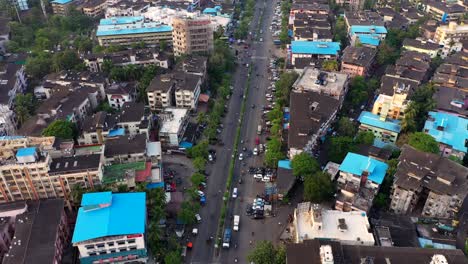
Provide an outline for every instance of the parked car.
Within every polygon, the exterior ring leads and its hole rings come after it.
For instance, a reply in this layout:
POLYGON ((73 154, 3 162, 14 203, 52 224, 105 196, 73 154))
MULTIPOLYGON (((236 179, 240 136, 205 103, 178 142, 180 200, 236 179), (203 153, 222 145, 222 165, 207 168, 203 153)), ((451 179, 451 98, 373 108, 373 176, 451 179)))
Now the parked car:
POLYGON ((259 149, 255 148, 253 150, 253 155, 258 155, 258 150, 259 149))
POLYGON ((243 159, 243 153, 240 153, 239 156, 239 160, 242 161, 243 159))
POLYGON ((232 197, 233 199, 237 198, 238 194, 238 189, 236 188, 234 188, 232 193, 232 197))
POLYGON ((195 217, 198 223, 200 223, 202 219, 200 215, 198 214, 196 214, 195 217))

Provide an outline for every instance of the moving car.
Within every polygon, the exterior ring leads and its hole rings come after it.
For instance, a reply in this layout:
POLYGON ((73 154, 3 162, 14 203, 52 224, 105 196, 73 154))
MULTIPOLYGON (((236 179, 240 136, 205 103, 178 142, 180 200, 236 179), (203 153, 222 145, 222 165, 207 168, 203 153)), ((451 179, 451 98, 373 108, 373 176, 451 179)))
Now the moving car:
POLYGON ((239 156, 239 160, 242 161, 243 159, 243 153, 240 153, 239 156))
POLYGON ((233 199, 237 198, 238 194, 238 189, 236 188, 234 188, 232 193, 232 197, 233 199))

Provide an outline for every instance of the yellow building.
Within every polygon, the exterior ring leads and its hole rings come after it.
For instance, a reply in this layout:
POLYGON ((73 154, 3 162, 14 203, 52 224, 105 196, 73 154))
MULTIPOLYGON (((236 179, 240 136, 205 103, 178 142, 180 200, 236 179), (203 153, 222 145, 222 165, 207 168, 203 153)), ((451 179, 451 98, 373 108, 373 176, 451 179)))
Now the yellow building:
POLYGON ((191 54, 197 52, 206 53, 210 52, 213 48, 213 26, 210 20, 206 18, 196 18, 174 17, 172 21, 173 32, 172 30, 173 42, 174 53, 177 57, 183 54, 191 54))
POLYGON ((462 41, 463 41, 468 39, 468 25, 464 24, 459 25, 455 22, 450 22, 449 25, 443 25, 438 27, 435 32, 434 41, 440 45, 443 45, 442 52, 442 57, 446 57, 452 52, 457 52, 462 50, 463 46, 462 41))
POLYGON ((394 91, 393 95, 380 94, 374 104, 372 111, 373 114, 378 115, 384 118, 388 118, 397 120, 404 118, 404 112, 407 106, 408 100, 407 100, 410 87, 397 83, 394 87, 394 91))
POLYGON ((84 14, 91 17, 97 17, 103 14, 105 10, 107 7, 107 1, 105 0, 89 0, 83 5, 82 9, 84 14))

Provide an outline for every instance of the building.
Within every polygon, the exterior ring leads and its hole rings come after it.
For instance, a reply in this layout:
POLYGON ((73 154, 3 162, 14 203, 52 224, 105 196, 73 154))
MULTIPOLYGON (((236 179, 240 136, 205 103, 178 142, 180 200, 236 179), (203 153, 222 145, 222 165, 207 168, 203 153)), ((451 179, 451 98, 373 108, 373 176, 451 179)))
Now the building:
POLYGON ((328 16, 324 14, 317 14, 297 13, 294 20, 292 25, 294 40, 312 41, 331 42, 333 38, 330 24, 328 20, 328 16))
POLYGON ((113 45, 118 46, 127 46, 144 42, 149 45, 159 44, 160 41, 172 42, 172 27, 167 25, 163 25, 157 22, 151 22, 141 16, 136 16, 132 17, 114 17, 106 19, 101 19, 96 32, 96 36, 100 46, 109 46, 113 45))
MULTIPOLYGON (((305 59, 310 62, 327 59, 337 59, 340 48, 340 44, 337 42, 331 42, 309 41, 292 41, 288 51, 288 56, 290 61, 292 65, 296 65, 296 60, 301 59, 305 59)), ((304 68, 303 66, 299 68, 304 68)))
POLYGON ((461 51, 463 48, 462 42, 468 38, 468 25, 464 24, 458 24, 455 22, 451 22, 447 25, 440 25, 436 30, 434 37, 434 41, 440 45, 443 45, 441 53, 441 56, 445 58, 452 53, 461 51))
POLYGON ((70 8, 74 5, 73 0, 55 0, 51 2, 52 8, 53 13, 57 15, 67 15, 70 8))
POLYGON ((188 109, 184 108, 176 108, 166 107, 163 113, 159 115, 161 121, 160 125, 159 136, 162 146, 172 148, 178 148, 179 144, 182 140, 184 134, 188 124, 188 109))
POLYGON ((131 162, 146 161, 146 149, 147 139, 146 135, 142 134, 138 134, 134 136, 119 136, 111 138, 108 138, 105 144, 104 156, 106 165, 111 164, 129 163, 131 162))
POLYGON ((326 134, 328 128, 334 120, 338 111, 341 106, 341 101, 329 96, 314 92, 302 92, 292 91, 290 97, 290 118, 288 134, 288 155, 290 159, 304 151, 311 152, 316 145, 320 138, 326 134))
POLYGON ((396 62, 395 65, 391 65, 386 69, 385 76, 393 77, 401 80, 414 81, 419 85, 428 80, 431 60, 431 57, 427 54, 417 52, 413 51, 404 51, 401 56, 396 62))
POLYGON ((173 105, 173 96, 175 83, 172 80, 172 76, 169 74, 165 74, 154 77, 147 89, 148 102, 151 110, 161 109, 164 108, 169 107, 173 105))
POLYGON ((121 193, 113 194, 110 192, 101 192, 99 193, 90 193, 84 194, 81 202, 81 206, 79 210, 72 240, 73 245, 77 247, 80 255, 80 262, 83 264, 90 264, 98 262, 111 262, 117 259, 119 262, 146 263, 148 256, 145 240, 146 220, 146 194, 141 192, 133 193, 121 193))
POLYGON ((421 216, 425 217, 450 218, 455 217, 468 193, 468 168, 437 154, 427 153, 419 151, 408 145, 404 145, 401 152, 397 169, 395 175, 392 189, 390 209, 397 214, 409 214, 417 210, 422 210, 421 216))
POLYGON ((453 3, 441 2, 432 0, 423 4, 424 11, 429 14, 435 19, 444 23, 452 21, 456 21, 464 15, 466 11, 466 7, 463 6, 456 3, 454 5, 453 3))
POLYGON ((403 41, 403 47, 404 49, 417 52, 427 54, 432 58, 436 57, 438 55, 440 47, 438 44, 431 42, 419 40, 411 39, 408 38, 403 41))
POLYGON ((25 11, 29 9, 28 2, 24 0, 17 0, 15 1, 18 6, 19 10, 24 11, 25 11))
POLYGON ((386 36, 387 32, 386 28, 384 26, 380 26, 370 25, 371 26, 363 25, 351 25, 350 27, 349 34, 351 45, 354 46, 359 43, 365 46, 373 47, 377 47, 380 43, 380 41, 384 40, 386 36))
POLYGON ((299 203, 297 207, 294 211, 293 222, 293 227, 291 232, 295 243, 301 243, 307 240, 317 238, 334 241, 339 241, 344 244, 349 245, 374 245, 375 241, 373 235, 370 231, 370 225, 367 216, 365 212, 342 212, 334 210, 325 210, 320 205, 307 202, 299 203))
POLYGON ((344 12, 344 16, 345 22, 348 28, 348 34, 350 31, 351 26, 364 26, 368 27, 377 26, 384 26, 385 24, 384 20, 380 14, 374 11, 366 10, 362 10, 358 11, 346 11, 344 12))
POLYGON ((392 119, 399 120, 403 119, 405 110, 406 110, 409 100, 409 96, 412 92, 410 85, 406 85, 402 81, 401 83, 397 82, 393 88, 393 92, 383 90, 378 96, 373 105, 372 114, 377 115, 385 119, 388 118, 392 119))
POLYGON ((467 117, 468 117, 468 92, 461 89, 457 89, 440 86, 441 87, 437 87, 436 91, 433 98, 436 102, 438 111, 440 111, 452 113, 467 117))
POLYGON ((141 16, 147 11, 150 6, 150 3, 145 1, 139 0, 107 0, 107 8, 105 11, 105 18, 120 17, 126 17, 141 16))
MULTIPOLYGON (((466 92, 468 92, 468 76, 466 73, 468 69, 468 52, 459 52, 450 56, 445 59, 443 64, 438 67, 432 79, 432 81, 436 87, 445 87, 466 92)), ((465 98, 459 98, 462 103, 465 98)), ((463 103, 460 104, 463 105, 463 103)))
POLYGON ((301 92, 314 92, 332 97, 341 101, 343 100, 348 88, 349 76, 346 74, 334 72, 328 72, 309 67, 307 67, 302 71, 301 76, 297 79, 293 85, 294 90, 301 92))
POLYGON ((14 222, 12 227, 13 233, 8 250, 3 259, 2 263, 7 264, 49 263, 51 264, 62 263, 62 259, 64 251, 70 240, 70 232, 66 213, 64 209, 65 204, 63 199, 48 199, 37 201, 24 203, 11 203, 5 204, 0 207, 0 212, 2 219, 7 218, 14 222))
POLYGON ((82 10, 85 15, 92 17, 99 17, 103 15, 107 7, 107 1, 105 0, 87 0, 82 6, 82 10))
POLYGON ((399 133, 400 133, 401 129, 400 121, 387 118, 372 113, 367 111, 363 111, 360 115, 358 119, 360 123, 359 130, 364 131, 368 131, 372 132, 377 140, 382 142, 386 144, 391 143, 396 143, 397 138, 399 133))
POLYGON ((410 264, 416 263, 427 264, 466 264, 466 258, 462 250, 458 249, 454 250, 448 249, 422 248, 414 247, 388 247, 376 246, 354 245, 347 245, 334 241, 328 241, 320 239, 313 239, 300 244, 286 244, 286 263, 291 264, 298 264, 302 263, 307 259, 309 263, 328 264, 338 263, 355 264, 372 263, 379 264, 387 263, 410 264))
POLYGON ((213 49, 213 26, 210 19, 202 18, 174 17, 172 20, 172 31, 173 47, 175 56, 179 56, 183 54, 202 53, 210 53, 213 49))
POLYGON ((133 102, 136 100, 137 92, 137 82, 118 82, 120 83, 115 83, 106 89, 107 101, 111 107, 118 110, 122 108, 125 103, 129 102, 133 102))
POLYGON ((208 57, 204 56, 190 55, 191 56, 186 56, 181 62, 176 65, 175 70, 189 74, 200 76, 202 80, 202 84, 205 84, 207 80, 207 69, 208 57))
POLYGON ((187 108, 194 111, 197 107, 201 90, 201 84, 202 84, 200 76, 189 74, 184 73, 182 74, 175 74, 176 81, 175 86, 175 106, 179 108, 187 108))
POLYGON ((364 4, 365 1, 359 0, 339 0, 335 2, 337 3, 335 4, 341 5, 347 9, 352 10, 358 10, 363 8, 364 4))
POLYGON ((86 65, 91 72, 99 72, 103 70, 104 61, 110 61, 114 67, 121 67, 129 65, 145 66, 150 65, 154 65, 163 68, 168 69, 170 65, 170 61, 168 57, 164 52, 160 52, 155 49, 147 48, 143 49, 137 49, 125 50, 111 53, 107 54, 84 54, 84 61, 86 65))
POLYGON ((291 6, 289 17, 289 23, 290 25, 294 23, 295 17, 298 14, 304 14, 311 15, 315 14, 328 15, 330 11, 330 9, 328 3, 324 1, 317 1, 313 2, 303 1, 294 1, 291 6))
POLYGON ((349 46, 344 49, 343 54, 341 60, 341 72, 349 74, 352 76, 368 76, 370 71, 372 70, 372 66, 375 60, 377 52, 376 49, 371 48, 367 47, 355 47, 349 46))
POLYGON ((386 174, 388 167, 386 163, 370 157, 354 153, 349 152, 346 156, 339 168, 340 173, 337 182, 339 190, 340 190, 335 203, 335 209, 346 212, 351 211, 361 211, 368 212, 383 180, 386 174))
POLYGON ((468 142, 468 135, 467 131, 468 125, 468 118, 448 113, 431 111, 428 118, 425 123, 423 131, 435 138, 436 141, 439 142, 440 150, 443 156, 446 157, 454 156, 460 159, 463 159, 467 152, 468 142))
POLYGON ((14 135, 17 127, 17 118, 14 111, 14 102, 17 94, 21 94, 25 91, 27 84, 27 80, 25 71, 24 62, 17 56, 13 55, 8 57, 6 63, 0 63, 0 136, 7 135, 14 135))
POLYGON ((43 138, 23 137, 5 137, 0 139, 1 153, 2 159, 0 162, 0 179, 1 183, 0 194, 0 203, 27 200, 37 200, 45 198, 65 198, 68 202, 71 190, 74 185, 78 184, 86 188, 99 185, 102 177, 101 158, 101 154, 83 155, 73 155, 72 149, 63 153, 62 157, 53 158, 51 154, 57 147, 58 142, 52 137, 43 138))

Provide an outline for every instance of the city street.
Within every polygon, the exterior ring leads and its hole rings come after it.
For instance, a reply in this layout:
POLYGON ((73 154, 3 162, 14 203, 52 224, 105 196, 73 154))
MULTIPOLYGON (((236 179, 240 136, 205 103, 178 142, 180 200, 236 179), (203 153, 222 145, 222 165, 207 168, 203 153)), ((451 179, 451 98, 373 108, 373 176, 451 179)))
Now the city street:
MULTIPOLYGON (((257 1, 255 13, 250 28, 251 33, 255 33, 259 22, 261 10, 265 9, 263 16, 264 22, 262 26, 264 42, 254 42, 246 41, 250 49, 239 54, 238 65, 233 80, 233 92, 228 108, 228 112, 224 121, 224 128, 220 138, 225 146, 215 146, 217 153, 216 163, 209 167, 208 186, 206 191, 207 203, 201 210, 202 222, 199 227, 199 233, 194 242, 194 247, 186 259, 191 259, 190 263, 232 263, 236 257, 236 252, 242 248, 245 252, 249 250, 247 234, 254 228, 258 228, 262 221, 256 222, 246 218, 242 213, 245 205, 239 201, 251 199, 258 193, 263 193, 263 184, 253 183, 251 178, 244 178, 245 183, 239 186, 240 190, 240 197, 230 205, 229 210, 241 215, 241 228, 239 233, 233 234, 233 244, 242 241, 247 241, 243 246, 235 250, 233 246, 228 250, 221 250, 219 255, 215 254, 214 244, 206 242, 209 237, 215 235, 222 205, 222 195, 218 192, 225 189, 229 165, 232 156, 235 134, 238 123, 243 94, 247 84, 248 69, 243 63, 252 63, 253 70, 251 82, 241 134, 241 139, 244 139, 245 147, 251 150, 254 146, 254 139, 256 135, 256 128, 260 121, 261 111, 261 106, 264 102, 265 89, 268 84, 267 66, 269 62, 268 58, 272 43, 269 27, 275 1, 269 4, 257 1), (259 107, 251 109, 252 103, 259 107)), ((237 185, 242 164, 236 159, 235 172, 233 182, 237 185)), ((251 163, 260 157, 246 159, 246 163, 251 163)), ((227 226, 232 226, 229 215, 226 219, 227 226)), ((248 166, 242 166, 245 170, 248 166)), ((239 256, 239 261, 243 258, 239 256)))

